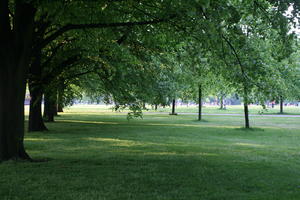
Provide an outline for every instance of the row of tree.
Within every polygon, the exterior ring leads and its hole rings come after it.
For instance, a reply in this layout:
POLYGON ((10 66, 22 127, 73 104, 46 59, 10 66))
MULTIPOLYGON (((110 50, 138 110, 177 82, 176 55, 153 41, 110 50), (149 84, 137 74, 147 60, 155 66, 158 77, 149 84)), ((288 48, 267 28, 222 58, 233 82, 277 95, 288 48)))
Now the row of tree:
POLYGON ((243 98, 245 111, 246 127, 249 127, 248 112, 248 104, 255 101, 263 102, 267 99, 281 98, 282 102, 286 98, 299 94, 299 72, 296 39, 290 28, 299 12, 300 3, 296 0, 250 0, 195 0, 191 1, 179 0, 145 1, 123 0, 80 1, 74 0, 1 0, 0 5, 0 160, 15 159, 31 159, 24 149, 24 102, 26 83, 28 83, 31 97, 29 124, 29 131, 45 130, 41 110, 41 103, 43 95, 45 100, 45 119, 51 122, 56 109, 67 103, 83 91, 95 98, 102 97, 117 104, 116 108, 130 107, 134 115, 138 114, 145 103, 166 105, 180 95, 192 96, 197 90, 199 105, 203 96, 209 93, 212 88, 220 87, 225 94, 229 90, 233 90, 243 98), (293 8, 290 15, 286 14, 289 8, 293 8))

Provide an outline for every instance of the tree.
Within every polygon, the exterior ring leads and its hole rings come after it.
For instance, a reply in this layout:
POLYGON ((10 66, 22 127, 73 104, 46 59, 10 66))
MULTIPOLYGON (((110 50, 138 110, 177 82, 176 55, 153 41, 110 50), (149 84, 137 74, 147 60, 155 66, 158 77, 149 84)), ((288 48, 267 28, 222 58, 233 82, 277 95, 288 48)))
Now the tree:
POLYGON ((165 15, 162 19, 154 19, 143 15, 131 16, 127 16, 128 22, 116 22, 100 23, 96 21, 102 17, 107 20, 113 16, 116 21, 123 19, 124 13, 115 17, 116 12, 113 7, 117 4, 122 4, 118 6, 124 6, 124 4, 116 2, 109 5, 109 9, 103 8, 108 12, 103 12, 93 21, 83 17, 79 24, 72 22, 68 16, 72 11, 78 14, 86 12, 77 12, 79 7, 89 9, 89 14, 95 13, 95 9, 91 9, 82 2, 62 2, 56 1, 49 4, 47 2, 25 1, 13 1, 3 0, 0 4, 0 42, 1 46, 0 55, 1 62, 0 77, 1 81, 0 88, 0 151, 0 160, 15 159, 30 159, 25 151, 23 143, 24 133, 24 112, 23 105, 25 94, 25 88, 26 78, 31 56, 65 33, 72 30, 96 28, 101 29, 117 27, 126 27, 151 24, 155 24, 169 20, 170 17, 165 15), (39 21, 44 25, 48 25, 46 34, 41 36, 43 39, 37 45, 35 32, 39 21), (53 13, 57 8, 61 7, 61 3, 66 9, 55 16, 53 13), (46 23, 47 20, 38 20, 42 18, 50 20, 51 24, 46 23))
POLYGON ((214 40, 209 40, 207 47, 217 60, 215 60, 216 66, 225 66, 217 69, 231 87, 235 88, 236 92, 243 97, 244 106, 245 124, 246 128, 250 128, 248 104, 259 101, 262 105, 267 95, 270 91, 268 88, 269 76, 269 72, 272 67, 273 61, 271 52, 272 50, 272 46, 266 38, 271 38, 276 35, 276 31, 272 29, 272 24, 266 21, 265 10, 261 11, 257 6, 256 0, 254 3, 255 7, 252 11, 248 9, 250 5, 243 5, 232 2, 228 5, 228 9, 231 10, 231 14, 221 13, 223 12, 215 13, 202 10, 206 19, 215 24, 215 28, 210 29, 210 35, 215 35, 214 40), (212 46, 219 48, 211 49, 212 46), (221 64, 217 62, 221 60, 221 64))
POLYGON ((186 42, 182 49, 181 55, 181 59, 184 60, 184 67, 182 75, 183 79, 182 83, 186 85, 186 88, 182 87, 184 91, 182 98, 188 100, 192 100, 198 104, 198 120, 201 121, 202 119, 202 107, 203 101, 202 103, 203 98, 211 92, 212 88, 212 84, 215 80, 215 75, 212 68, 208 62, 209 53, 204 49, 199 41, 195 40, 197 41, 192 41, 186 42))
POLYGON ((28 66, 34 27, 34 17, 36 13, 36 9, 28 3, 21 1, 16 1, 15 3, 14 22, 12 27, 10 13, 7 0, 5 0, 0 3, 0 65, 0 135, 0 160, 15 159, 29 159, 28 155, 25 151, 23 142, 24 134, 24 103, 25 93, 26 73, 28 66))
MULTIPOLYGON (((52 1, 2 0, 0 4, 0 42, 1 46, 0 55, 0 112, 0 160, 15 159, 30 159, 23 147, 24 129, 24 115, 23 106, 26 80, 30 64, 38 61, 40 56, 51 44, 69 34, 82 40, 90 37, 80 37, 83 30, 88 34, 95 34, 99 36, 93 43, 103 42, 102 46, 108 44, 109 53, 101 52, 97 53, 106 55, 98 57, 103 68, 101 73, 108 73, 103 77, 121 78, 116 84, 104 79, 102 85, 107 89, 111 89, 115 100, 121 104, 136 108, 136 103, 141 99, 143 104, 151 95, 143 95, 141 88, 132 86, 139 81, 143 81, 145 76, 134 76, 127 74, 123 77, 121 71, 130 72, 126 67, 139 67, 139 72, 145 72, 140 65, 142 59, 134 59, 130 62, 137 62, 132 65, 122 64, 120 71, 113 72, 111 66, 117 67, 113 64, 114 56, 115 44, 127 37, 127 32, 132 32, 144 41, 143 45, 139 45, 140 41, 136 40, 132 43, 136 46, 150 45, 153 40, 146 41, 149 36, 146 32, 155 33, 162 31, 167 34, 161 40, 167 40, 182 33, 181 37, 196 30, 201 39, 216 38, 228 39, 226 50, 245 47, 242 40, 246 40, 244 35, 239 33, 234 35, 235 31, 242 32, 247 20, 238 21, 246 18, 248 14, 254 11, 264 13, 265 10, 251 7, 258 1, 228 1, 223 0, 197 1, 172 0, 158 1, 112 1, 108 0, 102 1, 52 1), (122 87, 122 92, 117 92, 118 85, 122 87), (103 56, 111 62, 103 62, 103 56), (238 35, 238 40, 232 41, 238 35), (174 26, 178 30, 174 32, 174 26), (234 48, 230 47, 231 42, 234 48), (238 23, 239 27, 235 28, 238 23), (130 78, 137 78, 136 80, 130 78)), ((268 4, 266 0, 262 0, 259 4, 268 9, 272 7, 268 4)), ((126 52, 126 48, 120 48, 119 55, 126 52)), ((229 58, 234 66, 239 66, 232 60, 232 54, 229 58)), ((269 1, 276 5, 281 5, 279 1, 269 1)), ((37 72, 42 70, 38 67, 30 70, 37 72)), ((252 37, 258 39, 262 35, 258 34, 252 37)), ((95 52, 91 44, 89 51, 95 52)), ((133 58, 131 55, 126 58, 133 58)), ((265 23, 262 18, 261 23, 265 23)), ((97 46, 97 50, 102 49, 97 46)), ((243 52, 247 52, 246 47, 243 52)), ((123 63, 129 61, 125 59, 123 63)), ((241 83, 240 79, 237 79, 241 83)))

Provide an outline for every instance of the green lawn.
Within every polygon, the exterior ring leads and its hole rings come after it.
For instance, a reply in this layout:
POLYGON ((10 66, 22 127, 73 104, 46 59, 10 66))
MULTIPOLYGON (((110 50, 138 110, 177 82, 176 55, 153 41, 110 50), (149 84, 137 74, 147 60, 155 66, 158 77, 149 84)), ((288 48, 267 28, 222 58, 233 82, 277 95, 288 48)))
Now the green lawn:
MULTIPOLYGON (((220 111, 219 106, 204 106, 203 109, 203 113, 207 113, 228 114, 243 114, 243 106, 239 105, 235 105, 233 106, 226 106, 226 110, 221 110, 220 111)), ((263 109, 262 106, 253 105, 249 105, 249 110, 250 114, 277 114, 281 111, 279 105, 277 105, 273 108, 269 107, 267 109, 263 109)), ((184 112, 188 113, 192 112, 197 113, 198 111, 198 107, 196 106, 177 106, 176 108, 176 112, 184 112)), ((285 106, 284 109, 284 114, 299 115, 300 115, 300 107, 292 106, 285 106)), ((164 108, 161 107, 156 111, 161 112, 170 112, 171 108, 168 107, 164 108)))
MULTIPOLYGON (((239 105, 234 105, 232 106, 226 106, 226 110, 221 110, 220 111, 219 106, 203 106, 203 113, 214 114, 243 114, 243 106, 239 105)), ((108 106, 102 105, 103 106, 94 105, 91 105, 87 106, 75 106, 75 109, 69 110, 70 112, 83 113, 90 112, 88 113, 103 112, 111 112, 112 110, 112 106, 108 106)), ((251 105, 250 104, 249 109, 250 114, 262 114, 266 115, 271 114, 277 114, 280 112, 280 108, 278 104, 274 108, 270 108, 264 109, 261 107, 263 106, 251 105)), ((176 105, 176 112, 181 113, 197 113, 198 111, 198 107, 197 105, 189 106, 184 105, 184 106, 180 105, 176 105)), ((293 115, 300 115, 300 107, 294 106, 285 106, 284 109, 284 114, 293 115)), ((164 112, 168 113, 172 112, 170 107, 159 107, 156 111, 152 109, 151 110, 151 106, 147 106, 148 111, 145 112, 157 113, 161 113, 159 112, 166 113, 164 112)), ((127 113, 128 110, 123 111, 127 113)))
POLYGON ((203 200, 241 200, 245 199, 258 200, 279 200, 300 199, 300 118, 288 118, 252 117, 251 122, 257 128, 249 131, 240 128, 243 124, 243 118, 239 116, 205 116, 203 123, 195 120, 196 116, 190 115, 171 116, 160 114, 146 114, 144 118, 127 121, 124 113, 111 113, 104 109, 76 107, 68 110, 58 118, 56 123, 46 124, 51 131, 44 133, 27 133, 25 141, 27 150, 34 159, 48 159, 48 162, 32 163, 15 162, 11 161, 0 164, 0 200, 45 200, 50 199, 67 200, 120 200, 124 199, 149 200, 203 200))

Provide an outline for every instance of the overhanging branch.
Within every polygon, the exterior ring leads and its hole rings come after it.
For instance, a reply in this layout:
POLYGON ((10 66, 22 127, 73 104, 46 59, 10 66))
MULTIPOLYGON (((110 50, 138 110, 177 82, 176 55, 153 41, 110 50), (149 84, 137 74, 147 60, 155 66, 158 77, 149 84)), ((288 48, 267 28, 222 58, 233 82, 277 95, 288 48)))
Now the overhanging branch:
POLYGON ((39 46, 41 48, 45 47, 48 44, 52 41, 66 32, 72 30, 95 29, 93 28, 105 28, 124 27, 137 26, 142 25, 155 24, 167 21, 171 18, 167 18, 165 19, 157 19, 148 21, 132 22, 126 22, 106 23, 102 23, 82 24, 68 24, 62 27, 55 32, 51 35, 44 39, 39 46))

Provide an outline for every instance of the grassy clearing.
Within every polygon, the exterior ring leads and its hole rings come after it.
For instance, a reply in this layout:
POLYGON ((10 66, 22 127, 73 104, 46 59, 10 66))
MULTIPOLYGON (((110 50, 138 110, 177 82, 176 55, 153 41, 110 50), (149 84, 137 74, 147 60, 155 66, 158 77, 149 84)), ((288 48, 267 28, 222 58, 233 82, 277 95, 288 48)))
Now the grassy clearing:
MULTIPOLYGON (((68 113, 80 114, 93 113, 99 113, 106 114, 110 115, 113 110, 113 105, 77 105, 72 107, 72 109, 67 109, 68 113)), ((234 105, 232 106, 226 106, 226 110, 220 110, 218 106, 203 106, 203 113, 212 114, 243 114, 243 106, 239 105, 234 105)), ((279 106, 277 105, 273 108, 262 109, 262 106, 250 105, 249 108, 249 114, 262 114, 266 115, 279 114, 280 110, 279 106)), ((194 105, 195 106, 185 106, 177 105, 176 108, 176 112, 181 113, 198 113, 198 106, 194 105)), ((284 106, 284 115, 300 115, 300 107, 294 106, 284 106)), ((159 107, 156 111, 149 106, 147 106, 148 111, 143 111, 146 113, 171 113, 171 107, 159 107)), ((123 114, 128 112, 128 109, 120 112, 116 112, 113 114, 123 114)), ((26 106, 25 109, 27 115, 29 111, 29 106, 26 106)))
POLYGON ((300 134, 300 127, 299 118, 286 118, 252 117, 252 122, 257 128, 248 132, 240 128, 243 123, 243 118, 238 116, 205 116, 205 122, 199 122, 195 120, 196 116, 189 115, 181 116, 172 116, 159 114, 145 115, 143 120, 139 119, 128 121, 123 113, 113 114, 102 109, 91 111, 92 107, 85 109, 79 107, 67 110, 62 116, 57 118, 57 122, 48 124, 50 131, 45 133, 27 133, 25 138, 27 148, 31 156, 36 159, 48 158, 50 162, 38 163, 25 163, 7 162, 0 164, 0 199, 11 200, 70 199, 81 200, 112 200, 116 199, 169 200, 193 199, 198 200, 242 199, 261 200, 279 200, 300 199, 300 148, 299 144, 300 134))
MULTIPOLYGON (((219 106, 204 106, 203 109, 203 113, 225 114, 243 114, 243 106, 237 105, 233 105, 235 106, 226 106, 226 110, 221 110, 220 111, 219 106)), ((280 112, 280 108, 277 104, 274 108, 270 108, 264 109, 261 107, 263 106, 251 105, 249 107, 249 113, 252 114, 277 114, 280 112)), ((176 111, 177 112, 193 113, 197 113, 198 111, 198 107, 196 106, 177 106, 176 111)), ((294 106, 285 106, 284 109, 284 114, 287 114, 300 115, 300 107, 294 106)), ((160 108, 159 107, 158 112, 170 112, 171 109, 168 107, 164 108, 160 108)))

